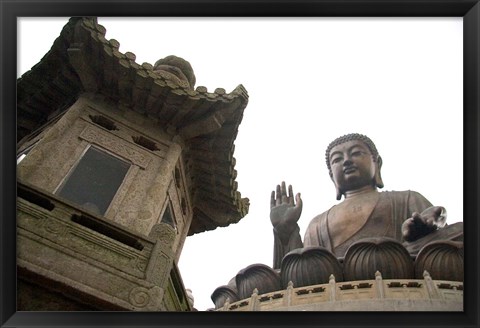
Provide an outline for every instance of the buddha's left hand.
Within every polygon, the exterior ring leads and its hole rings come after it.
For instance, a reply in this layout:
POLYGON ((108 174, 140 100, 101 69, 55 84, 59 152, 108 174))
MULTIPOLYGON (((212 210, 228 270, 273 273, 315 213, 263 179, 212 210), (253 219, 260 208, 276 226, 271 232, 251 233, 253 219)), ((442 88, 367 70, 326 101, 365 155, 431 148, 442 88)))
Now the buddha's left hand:
POLYGON ((447 216, 445 208, 440 206, 433 206, 428 208, 421 213, 414 212, 411 218, 407 219, 402 225, 402 233, 404 240, 409 241, 413 241, 425 236, 429 234, 434 231, 444 227, 446 223, 446 216, 447 216))

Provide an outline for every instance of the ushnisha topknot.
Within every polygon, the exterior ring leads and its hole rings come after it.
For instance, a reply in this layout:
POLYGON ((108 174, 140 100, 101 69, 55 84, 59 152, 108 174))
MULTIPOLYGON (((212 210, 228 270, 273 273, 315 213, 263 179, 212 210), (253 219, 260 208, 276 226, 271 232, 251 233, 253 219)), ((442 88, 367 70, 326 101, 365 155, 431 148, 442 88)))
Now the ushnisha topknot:
POLYGON ((331 167, 329 157, 329 155, 333 147, 346 142, 354 140, 359 140, 365 143, 369 149, 372 154, 374 162, 379 155, 375 145, 372 140, 368 137, 364 135, 356 133, 352 133, 341 136, 337 138, 329 144, 326 150, 325 156, 326 162, 330 175, 332 175, 331 167))

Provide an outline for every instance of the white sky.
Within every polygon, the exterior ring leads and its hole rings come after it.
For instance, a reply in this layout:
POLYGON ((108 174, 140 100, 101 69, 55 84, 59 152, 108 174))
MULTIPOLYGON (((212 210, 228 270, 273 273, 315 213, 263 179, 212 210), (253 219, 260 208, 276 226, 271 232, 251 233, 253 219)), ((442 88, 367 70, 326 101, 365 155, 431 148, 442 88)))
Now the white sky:
MULTIPOLYGON (((302 237, 310 220, 336 203, 334 186, 329 177, 324 158, 324 152, 329 142, 343 134, 357 132, 368 135, 375 143, 384 161, 382 175, 386 190, 414 190, 421 193, 434 204, 447 207, 449 224, 463 220, 463 83, 462 18, 234 18, 99 18, 99 22, 107 29, 107 39, 115 39, 120 42, 120 52, 135 52, 137 63, 152 63, 171 54, 187 59, 193 67, 197 80, 196 86, 206 86, 211 93, 219 86, 229 92, 242 83, 250 96, 235 144, 239 191, 250 200, 250 213, 237 224, 188 237, 179 264, 185 287, 192 289, 197 310, 205 310, 214 307, 210 297, 215 288, 228 282, 240 270, 253 263, 272 265, 273 236, 269 218, 270 192, 283 180, 292 185, 294 192, 301 192, 305 207, 299 222, 302 237)), ((64 18, 20 18, 18 22, 18 76, 27 71, 43 57, 68 20, 64 18)))

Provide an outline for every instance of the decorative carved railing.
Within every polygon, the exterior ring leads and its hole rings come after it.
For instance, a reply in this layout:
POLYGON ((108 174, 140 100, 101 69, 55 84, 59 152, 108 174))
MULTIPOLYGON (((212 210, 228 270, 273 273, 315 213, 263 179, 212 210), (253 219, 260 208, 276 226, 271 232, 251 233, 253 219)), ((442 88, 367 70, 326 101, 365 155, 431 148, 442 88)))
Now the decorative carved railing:
MULTIPOLYGON (((70 202, 35 187, 18 182, 17 215, 17 264, 20 274, 19 280, 34 276, 48 282, 54 292, 62 294, 79 302, 100 310, 168 311, 190 311, 189 307, 180 274, 174 262, 172 247, 174 232, 168 224, 156 225, 149 236, 139 234, 114 222, 89 212, 70 202)), ((32 283, 40 283, 36 278, 32 283)))
POLYGON ((381 273, 377 271, 374 279, 343 282, 336 282, 335 277, 331 274, 329 283, 296 288, 290 282, 285 290, 276 291, 259 295, 256 288, 250 297, 230 304, 228 299, 218 311, 283 311, 288 310, 299 311, 312 310, 317 311, 348 310, 386 310, 393 309, 401 311, 411 311, 414 305, 418 310, 431 311, 437 311, 443 309, 450 311, 463 311, 463 282, 433 280, 428 272, 424 271, 424 279, 382 279, 381 273))

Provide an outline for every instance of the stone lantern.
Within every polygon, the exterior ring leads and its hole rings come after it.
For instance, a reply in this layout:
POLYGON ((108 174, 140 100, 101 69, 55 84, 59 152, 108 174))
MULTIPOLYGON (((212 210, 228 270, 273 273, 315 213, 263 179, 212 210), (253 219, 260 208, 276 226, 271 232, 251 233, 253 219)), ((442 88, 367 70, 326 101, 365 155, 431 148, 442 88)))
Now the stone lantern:
POLYGON ((184 59, 174 56, 165 57, 153 65, 146 63, 138 64, 133 53, 120 53, 118 41, 105 39, 106 30, 93 18, 71 18, 42 60, 18 80, 17 170, 18 202, 17 222, 18 310, 140 310, 144 311, 191 310, 177 265, 187 236, 236 223, 248 212, 248 200, 237 191, 234 151, 234 142, 248 99, 247 91, 240 85, 230 93, 220 88, 211 93, 204 87, 195 87, 195 77, 191 65, 184 59))

